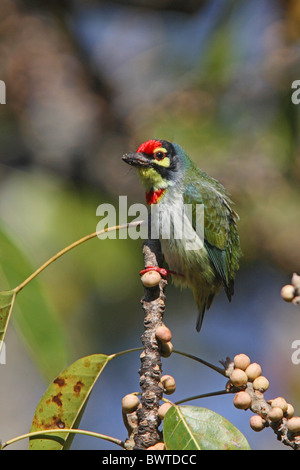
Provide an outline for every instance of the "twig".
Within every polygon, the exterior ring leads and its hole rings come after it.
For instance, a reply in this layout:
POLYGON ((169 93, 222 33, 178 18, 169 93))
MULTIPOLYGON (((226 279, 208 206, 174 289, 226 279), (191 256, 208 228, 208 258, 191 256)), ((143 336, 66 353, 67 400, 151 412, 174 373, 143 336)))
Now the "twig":
POLYGON ((215 396, 224 395, 224 394, 233 393, 227 390, 221 390, 219 391, 206 393, 190 397, 175 402, 176 406, 177 405, 190 401, 198 399, 207 398, 215 396))
MULTIPOLYGON (((85 435, 102 439, 109 441, 123 448, 127 448, 125 444, 122 440, 98 433, 79 429, 75 429, 71 428, 69 429, 60 429, 59 431, 60 433, 69 434, 71 433, 85 435)), ((30 438, 41 437, 53 434, 57 434, 58 430, 56 429, 50 429, 46 430, 40 430, 35 432, 31 432, 15 437, 4 443, 0 446, 0 450, 2 450, 6 447, 15 443, 23 439, 30 438)))
POLYGON ((83 237, 69 245, 57 253, 49 259, 18 286, 13 290, 17 293, 21 291, 28 283, 55 261, 74 248, 93 238, 94 238, 107 232, 116 231, 123 229, 126 229, 132 226, 138 226, 143 224, 143 221, 136 221, 125 224, 111 227, 104 228, 103 230, 97 231, 83 237))
POLYGON ((174 350, 173 353, 175 353, 192 359, 203 364, 219 373, 224 376, 225 375, 225 371, 224 368, 225 367, 221 368, 210 363, 194 355, 183 352, 178 350, 174 350))

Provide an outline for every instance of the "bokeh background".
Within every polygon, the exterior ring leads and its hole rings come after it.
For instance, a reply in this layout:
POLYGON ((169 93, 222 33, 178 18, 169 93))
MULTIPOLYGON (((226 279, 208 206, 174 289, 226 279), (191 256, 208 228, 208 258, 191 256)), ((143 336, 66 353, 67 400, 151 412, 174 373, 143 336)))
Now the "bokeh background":
MULTIPOLYGON (((2 290, 14 287, 51 256, 70 243, 96 229, 98 205, 106 202, 118 205, 118 195, 127 195, 129 204, 144 201, 144 194, 135 173, 121 161, 122 154, 135 149, 142 142, 151 138, 162 138, 180 143, 200 167, 222 182, 230 192, 240 216, 239 229, 244 255, 236 283, 236 292, 231 305, 221 293, 206 316, 200 335, 195 330, 196 310, 191 293, 168 286, 165 322, 172 331, 174 347, 216 363, 228 356, 243 352, 259 363, 271 383, 265 398, 284 396, 300 415, 299 365, 292 363, 292 342, 300 338, 300 310, 281 299, 280 290, 300 268, 300 197, 299 107, 291 102, 291 83, 300 77, 300 5, 298 0, 160 0, 104 1, 54 0, 50 2, 1 0, 0 25, 0 79, 6 83, 6 104, 0 104, 0 278, 2 290)), ((140 345, 143 318, 140 302, 143 292, 138 273, 143 266, 140 240, 100 240, 94 239, 59 259, 19 294, 6 337, 6 364, 0 366, 0 436, 3 441, 28 431, 38 402, 50 382, 66 365, 83 356, 95 353, 109 354, 140 345)), ((121 398, 127 393, 139 390, 139 354, 133 352, 111 362, 104 371, 91 396, 80 427, 124 439, 126 434, 121 415, 121 398)), ((163 372, 175 375, 177 386, 173 400, 224 388, 224 379, 198 363, 174 354, 163 362, 163 372)), ((214 410, 232 421, 245 435, 253 449, 286 449, 268 429, 256 435, 249 427, 250 413, 234 409, 231 395, 190 402, 214 410)), ((116 449, 109 442, 76 436, 72 449, 116 449)), ((13 449, 27 449, 27 441, 20 441, 13 449)))

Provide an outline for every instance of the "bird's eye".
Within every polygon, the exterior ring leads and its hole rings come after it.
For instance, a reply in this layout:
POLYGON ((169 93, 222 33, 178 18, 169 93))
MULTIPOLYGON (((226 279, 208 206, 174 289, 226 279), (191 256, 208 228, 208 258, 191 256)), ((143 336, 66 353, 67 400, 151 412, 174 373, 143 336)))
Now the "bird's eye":
POLYGON ((154 154, 154 158, 158 160, 162 160, 165 156, 165 154, 161 151, 159 151, 154 154))

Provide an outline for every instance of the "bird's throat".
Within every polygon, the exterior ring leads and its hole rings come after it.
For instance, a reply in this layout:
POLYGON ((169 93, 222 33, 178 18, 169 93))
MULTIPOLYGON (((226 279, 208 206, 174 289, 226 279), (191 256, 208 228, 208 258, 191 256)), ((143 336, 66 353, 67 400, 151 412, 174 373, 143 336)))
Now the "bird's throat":
POLYGON ((147 192, 146 193, 146 201, 148 205, 156 204, 160 199, 163 195, 166 189, 160 189, 156 190, 151 190, 147 192))

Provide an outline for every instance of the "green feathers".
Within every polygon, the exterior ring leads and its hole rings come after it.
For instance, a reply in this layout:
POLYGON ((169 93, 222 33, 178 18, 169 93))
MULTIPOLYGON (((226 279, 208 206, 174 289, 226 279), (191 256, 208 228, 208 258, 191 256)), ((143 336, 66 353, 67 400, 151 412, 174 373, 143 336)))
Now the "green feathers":
POLYGON ((204 244, 217 276, 219 277, 229 300, 234 292, 234 278, 239 266, 238 260, 241 256, 241 252, 239 238, 237 233, 236 222, 239 216, 230 208, 231 201, 226 193, 225 189, 221 184, 197 168, 190 175, 186 174, 184 180, 188 180, 189 182, 184 181, 184 187, 183 198, 185 204, 193 204, 193 208, 197 204, 204 204, 204 244))

